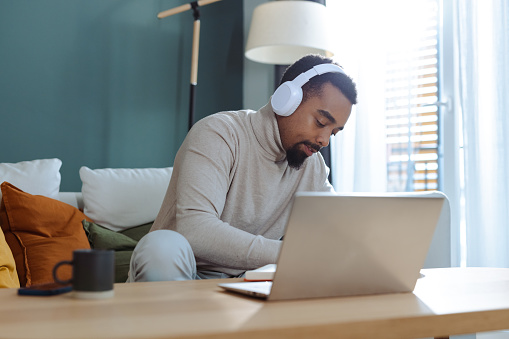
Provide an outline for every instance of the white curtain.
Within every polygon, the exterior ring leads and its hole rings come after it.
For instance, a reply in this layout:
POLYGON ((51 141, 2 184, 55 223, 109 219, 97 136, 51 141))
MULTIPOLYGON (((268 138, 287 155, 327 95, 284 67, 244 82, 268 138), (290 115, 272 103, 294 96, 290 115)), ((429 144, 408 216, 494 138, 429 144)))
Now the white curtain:
POLYGON ((377 1, 364 0, 354 1, 337 0, 326 2, 328 6, 334 14, 337 34, 337 50, 334 57, 356 81, 358 93, 358 103, 353 109, 352 114, 343 131, 331 139, 332 155, 332 179, 336 192, 386 191, 386 154, 384 120, 384 113, 385 51, 383 21, 379 11, 383 10, 384 4, 377 1), (366 12, 366 6, 372 10, 366 12))
POLYGON ((465 207, 464 214, 466 229, 466 266, 480 266, 509 267, 509 39, 509 0, 455 0, 456 18, 456 28, 459 68, 458 91, 461 97, 457 100, 463 121, 464 163, 464 187, 465 207))
MULTIPOLYGON (((411 78, 417 74, 419 65, 412 61, 415 55, 420 36, 417 32, 423 29, 424 24, 420 24, 423 3, 405 0, 358 0, 354 1, 344 0, 327 1, 327 6, 334 15, 335 29, 337 33, 337 42, 335 58, 357 82, 358 102, 345 128, 332 142, 332 179, 336 191, 375 191, 382 192, 388 190, 387 181, 387 168, 386 105, 387 91, 394 91, 388 85, 394 86, 394 70, 389 59, 397 55, 401 62, 398 67, 405 78, 397 78, 398 82, 412 82, 411 78)), ((396 187, 391 187, 390 190, 408 190, 408 185, 404 182, 396 187)), ((415 96, 415 93, 408 92, 404 95, 415 96)), ((411 174, 407 181, 413 182, 411 174)), ((409 113, 411 108, 409 96, 409 113)))

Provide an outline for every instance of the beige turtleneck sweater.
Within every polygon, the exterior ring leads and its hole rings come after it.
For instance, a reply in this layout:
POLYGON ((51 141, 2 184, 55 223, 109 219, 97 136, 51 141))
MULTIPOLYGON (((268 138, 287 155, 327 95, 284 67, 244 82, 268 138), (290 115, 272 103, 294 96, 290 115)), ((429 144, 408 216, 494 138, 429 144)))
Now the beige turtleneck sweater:
POLYGON ((172 177, 160 211, 151 230, 164 229, 174 230, 184 235, 189 242, 195 255, 198 270, 210 270, 235 275, 276 261, 285 227, 289 215, 294 194, 298 191, 329 191, 333 190, 327 179, 328 170, 321 155, 317 153, 308 158, 300 170, 289 168, 280 137, 277 121, 272 107, 268 104, 256 112, 249 110, 216 113, 201 120, 193 126, 176 155, 172 177))

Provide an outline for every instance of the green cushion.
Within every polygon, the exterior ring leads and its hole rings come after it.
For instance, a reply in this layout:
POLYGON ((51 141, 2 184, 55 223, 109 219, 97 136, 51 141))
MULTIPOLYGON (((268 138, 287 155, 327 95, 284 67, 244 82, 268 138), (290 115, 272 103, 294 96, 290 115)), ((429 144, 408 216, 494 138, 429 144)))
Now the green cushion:
POLYGON ((133 250, 137 243, 137 241, 123 234, 119 233, 113 231, 98 225, 94 223, 83 220, 82 223, 85 231, 87 235, 89 241, 92 248, 99 249, 126 250, 133 250))
POLYGON ((110 249, 115 251, 115 282, 125 282, 127 279, 130 261, 133 251, 137 243, 144 235, 148 233, 152 225, 152 223, 142 225, 130 228, 121 232, 116 232, 83 219, 82 224, 91 246, 91 248, 98 249, 110 249))
POLYGON ((115 282, 126 282, 128 275, 130 264, 130 260, 133 252, 132 250, 130 251, 115 251, 115 282))
POLYGON ((153 224, 154 223, 149 223, 138 226, 129 228, 125 230, 118 232, 129 237, 137 241, 139 241, 142 237, 148 233, 153 224))

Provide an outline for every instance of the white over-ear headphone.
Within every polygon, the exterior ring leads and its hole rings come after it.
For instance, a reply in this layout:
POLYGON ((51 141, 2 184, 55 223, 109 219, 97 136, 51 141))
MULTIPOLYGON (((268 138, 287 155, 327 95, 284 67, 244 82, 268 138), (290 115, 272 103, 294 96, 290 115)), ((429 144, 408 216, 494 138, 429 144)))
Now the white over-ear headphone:
POLYGON ((282 116, 289 116, 295 111, 300 104, 303 97, 302 86, 310 80, 314 76, 326 73, 341 73, 346 74, 341 67, 330 63, 326 63, 313 66, 313 68, 301 74, 291 81, 286 81, 277 88, 271 99, 271 104, 275 113, 282 116))

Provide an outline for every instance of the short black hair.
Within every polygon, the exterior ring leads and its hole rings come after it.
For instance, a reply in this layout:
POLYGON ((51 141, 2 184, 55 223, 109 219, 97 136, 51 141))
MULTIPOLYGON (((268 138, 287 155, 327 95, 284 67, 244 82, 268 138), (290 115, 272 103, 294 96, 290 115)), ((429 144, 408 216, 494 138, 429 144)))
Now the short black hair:
MULTIPOLYGON (((350 76, 342 73, 325 73, 312 78, 302 87, 303 93, 303 102, 307 100, 310 97, 321 94, 322 88, 325 83, 330 83, 343 93, 348 100, 353 104, 357 104, 357 93, 356 84, 350 76)), ((286 69, 282 77, 280 84, 294 79, 299 75, 309 70, 316 65, 329 63, 341 66, 329 58, 316 54, 309 54, 296 61, 286 69)))

